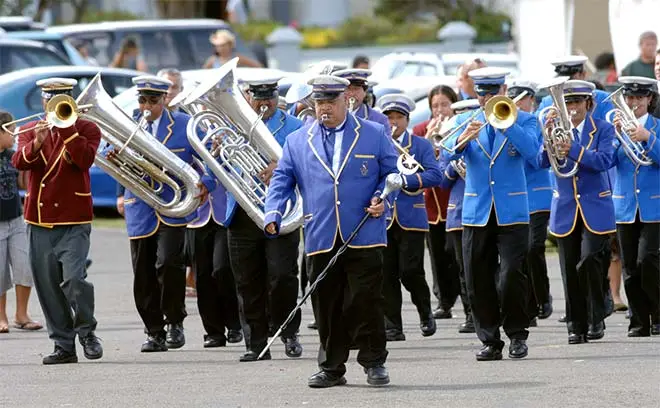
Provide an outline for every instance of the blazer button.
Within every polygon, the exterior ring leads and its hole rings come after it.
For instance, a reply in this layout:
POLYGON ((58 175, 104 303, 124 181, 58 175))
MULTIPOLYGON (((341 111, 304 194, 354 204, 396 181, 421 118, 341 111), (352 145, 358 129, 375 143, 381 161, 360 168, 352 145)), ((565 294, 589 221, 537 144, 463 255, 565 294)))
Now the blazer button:
POLYGON ((58 203, 54 203, 54 207, 58 207, 58 203))
POLYGON ((339 200, 338 202, 337 200, 336 205, 340 205, 341 204, 339 200))
POLYGON ((38 204, 40 205, 38 206, 43 207, 43 203, 42 202, 38 204))
POLYGON ((491 181, 491 183, 489 184, 494 185, 495 183, 495 181, 491 181))
POLYGON ((579 199, 581 197, 580 194, 578 194, 575 196, 579 199))
POLYGON ((45 183, 42 183, 41 186, 43 189, 45 187, 45 183))
POLYGON ((637 188, 636 193, 640 193, 641 191, 642 190, 638 189, 637 188))

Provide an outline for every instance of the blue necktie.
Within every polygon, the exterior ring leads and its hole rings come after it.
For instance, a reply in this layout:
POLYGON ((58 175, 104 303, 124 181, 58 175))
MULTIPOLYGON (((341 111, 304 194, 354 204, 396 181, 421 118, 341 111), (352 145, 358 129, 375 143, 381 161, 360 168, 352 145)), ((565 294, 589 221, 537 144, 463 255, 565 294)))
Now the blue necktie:
POLYGON ((488 134, 491 152, 494 148, 495 131, 494 128, 492 126, 487 126, 487 130, 488 134))
POLYGON ((324 126, 321 126, 323 133, 323 139, 324 149, 327 157, 330 164, 332 164, 334 155, 335 133, 342 131, 345 125, 345 121, 342 126, 338 128, 328 128, 324 126))
POLYGON ((148 121, 146 131, 151 135, 153 135, 153 121, 148 121))
POLYGON ((579 142, 580 140, 580 136, 578 131, 577 128, 573 128, 572 131, 573 131, 574 141, 579 142))

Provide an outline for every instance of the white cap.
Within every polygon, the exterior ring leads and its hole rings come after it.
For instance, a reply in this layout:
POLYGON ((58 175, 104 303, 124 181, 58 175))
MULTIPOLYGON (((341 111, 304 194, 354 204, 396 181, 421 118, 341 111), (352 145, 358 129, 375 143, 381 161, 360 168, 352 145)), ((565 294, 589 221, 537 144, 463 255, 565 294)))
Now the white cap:
POLYGON ((380 108, 381 112, 385 113, 388 111, 397 111, 406 115, 410 114, 414 110, 416 105, 413 99, 404 94, 389 94, 380 98, 378 104, 379 109, 380 108))
POLYGON ((45 91, 70 90, 79 82, 75 79, 69 78, 47 78, 36 81, 36 86, 41 88, 45 91))
POLYGON ((538 89, 538 83, 533 81, 522 78, 518 78, 507 81, 508 87, 509 89, 516 88, 521 88, 529 90, 533 93, 536 93, 538 89))
POLYGON ((563 92, 564 97, 573 96, 587 96, 591 97, 595 89, 595 85, 591 82, 579 80, 569 80, 564 83, 563 92))
POLYGON ((451 109, 455 111, 471 110, 479 108, 480 106, 478 99, 467 99, 465 100, 457 101, 451 105, 451 109))
POLYGON ((372 74, 372 70, 366 69, 350 68, 352 69, 346 69, 340 70, 333 72, 333 75, 346 79, 350 81, 359 81, 368 82, 368 77, 372 74))
POLYGON ((172 82, 165 78, 152 75, 143 75, 132 78, 132 82, 137 86, 138 92, 146 91, 153 92, 167 93, 169 87, 173 85, 172 82))
POLYGON ((560 66, 580 66, 584 64, 584 63, 588 61, 588 57, 584 56, 572 55, 568 55, 570 56, 565 56, 557 59, 551 62, 555 67, 560 66))
POLYGON ((485 67, 470 71, 468 74, 474 81, 475 85, 501 85, 505 83, 505 79, 508 74, 509 76, 510 70, 504 68, 494 67, 485 67))
POLYGON ((312 94, 312 98, 317 100, 330 99, 335 99, 340 93, 344 92, 346 88, 350 83, 348 80, 332 75, 320 75, 310 79, 307 84, 312 86, 313 91, 312 94))

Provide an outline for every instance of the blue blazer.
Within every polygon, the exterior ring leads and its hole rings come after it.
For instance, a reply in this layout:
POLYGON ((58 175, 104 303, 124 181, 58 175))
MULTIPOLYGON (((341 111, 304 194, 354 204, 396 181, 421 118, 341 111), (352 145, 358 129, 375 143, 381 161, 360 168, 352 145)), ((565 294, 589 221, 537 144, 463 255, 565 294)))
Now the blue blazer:
POLYGON ((462 222, 463 200, 465 189, 465 182, 451 165, 446 155, 442 155, 439 165, 442 175, 442 179, 440 185, 441 188, 450 190, 449 200, 447 208, 446 231, 463 230, 462 222))
POLYGON ((412 175, 405 176, 404 187, 398 196, 387 197, 387 211, 388 229, 396 222, 403 230, 429 231, 429 225, 423 192, 425 188, 435 187, 440 184, 442 176, 433 147, 429 141, 424 138, 413 136, 406 129, 401 146, 417 160, 425 170, 412 175))
MULTIPOLYGON (((466 182, 463 204, 462 222, 464 226, 483 226, 487 225, 493 205, 499 226, 529 223, 529 209, 527 193, 527 185, 524 169, 525 161, 533 160, 538 154, 539 147, 537 120, 534 115, 519 110, 516 122, 503 132, 488 125, 481 130, 477 139, 471 140, 462 151, 448 156, 449 161, 463 156, 467 167, 466 182), (490 128, 495 132, 494 145, 490 145, 488 133, 490 128)), ((458 115, 455 124, 461 124, 475 112, 466 112, 458 115)), ((457 132, 446 144, 448 148, 453 148, 461 132, 457 132)), ((475 118, 483 123, 487 123, 482 112, 475 118)))
MULTIPOLYGON (((525 174, 527 182, 527 189, 530 214, 541 212, 550 211, 552 196, 552 189, 550 173, 547 168, 540 168, 538 159, 536 156, 533 160, 525 162, 525 174)), ((539 145, 542 146, 543 140, 542 134, 539 130, 538 135, 539 145)))
MULTIPOLYGON (((371 199, 382 192, 388 174, 397 172, 396 164, 397 155, 389 136, 381 125, 357 118, 349 113, 344 129, 340 156, 341 164, 337 175, 333 174, 331 162, 324 151, 321 131, 317 120, 311 127, 299 129, 288 137, 280 160, 271 180, 266 201, 266 217, 264 227, 274 221, 279 228, 287 201, 297 185, 302 195, 304 212, 305 252, 309 256, 333 250, 338 237, 345 241, 363 217, 371 199)), ((369 218, 351 243, 350 248, 365 248, 387 246, 386 217, 369 218)))
MULTIPOLYGON (((170 226, 184 226, 197 217, 195 212, 183 218, 172 218, 161 215, 134 194, 129 189, 125 189, 124 198, 125 217, 129 239, 137 239, 149 237, 157 231, 161 223, 170 226)), ((163 110, 157 131, 157 140, 167 147, 186 163, 193 165, 193 157, 199 157, 189 144, 187 137, 187 126, 190 116, 184 113, 163 110)), ((201 180, 209 192, 214 192, 216 185, 214 178, 204 175, 201 180)), ((164 186, 161 195, 166 201, 173 197, 173 190, 168 186, 164 186)), ((139 110, 133 119, 139 122, 139 110)))
MULTIPOLYGON (((567 168, 571 169, 576 161, 578 165, 578 172, 571 178, 556 178, 557 189, 553 195, 549 225, 551 233, 558 237, 564 237, 573 232, 577 221, 578 209, 587 230, 596 234, 608 234, 615 231, 614 207, 608 174, 608 170, 614 163, 614 128, 605 121, 594 119, 592 115, 588 114, 581 134, 579 143, 573 143, 569 151, 567 159, 567 168)), ((539 154, 541 167, 550 167, 546 150, 539 154)))
MULTIPOLYGON (((593 91, 593 96, 594 106, 592 112, 594 119, 605 120, 605 116, 610 110, 614 108, 613 104, 609 101, 603 102, 610 95, 607 92, 597 89, 593 91)), ((541 101, 535 113, 538 117, 538 113, 544 108, 553 104, 552 99, 550 95, 546 95, 541 101)))
POLYGON ((391 128, 387 116, 363 103, 357 110, 355 114, 356 117, 363 119, 382 124, 385 128, 386 134, 391 137, 391 128))
MULTIPOLYGON (((289 134, 302 127, 303 125, 302 121, 287 113, 278 108, 275 113, 269 119, 264 122, 280 146, 284 146, 286 140, 289 134)), ((227 192, 226 212, 224 219, 224 224, 228 227, 231 223, 238 205, 233 194, 227 192)))
POLYGON ((641 222, 660 222, 660 141, 658 141, 658 131, 660 131, 660 120, 649 114, 645 127, 651 134, 648 142, 640 142, 653 162, 650 166, 635 166, 625 153, 618 140, 614 140, 616 148, 614 159, 616 167, 616 179, 613 197, 616 219, 616 223, 634 223, 638 210, 641 222))

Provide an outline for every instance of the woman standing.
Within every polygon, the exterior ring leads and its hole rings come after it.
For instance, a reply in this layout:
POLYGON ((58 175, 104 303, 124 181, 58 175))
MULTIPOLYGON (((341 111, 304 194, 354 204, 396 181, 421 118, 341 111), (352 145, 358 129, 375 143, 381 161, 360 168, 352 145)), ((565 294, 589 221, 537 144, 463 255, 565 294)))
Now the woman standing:
POLYGON ((19 190, 25 188, 22 181, 22 173, 13 167, 11 163, 11 158, 14 153, 12 149, 14 142, 13 134, 14 128, 13 124, 9 129, 10 132, 5 131, 1 126, 13 120, 11 114, 0 110, 0 333, 9 333, 9 325, 6 310, 7 293, 14 284, 16 292, 16 311, 14 323, 14 327, 25 330, 40 330, 43 326, 30 318, 27 311, 29 298, 33 281, 27 255, 27 243, 26 228, 22 215, 22 208, 19 190))
POLYGON ((130 69, 147 72, 148 68, 143 58, 140 54, 138 45, 135 39, 129 37, 123 41, 119 51, 115 55, 109 67, 130 69))
MULTIPOLYGON (((655 109, 658 98, 657 82, 651 78, 627 76, 618 78, 622 84, 625 102, 634 113, 637 123, 636 129, 625 131, 631 140, 640 144, 646 156, 652 163, 648 165, 640 165, 633 162, 627 155, 618 140, 615 154, 616 176, 615 190, 613 195, 618 236, 624 268, 624 285, 631 312, 628 337, 643 337, 651 335, 652 317, 659 308, 660 302, 660 263, 659 259, 660 237, 660 170, 660 142, 657 135, 660 130, 660 120, 649 114, 655 109)), ((622 131, 622 117, 616 114, 613 122, 618 133, 622 131)), ((655 329, 653 334, 660 334, 655 329)))
POLYGON ((213 68, 219 68, 225 63, 236 57, 239 57, 238 66, 262 68, 262 64, 248 57, 239 54, 235 52, 236 38, 229 30, 221 29, 213 33, 209 38, 210 43, 214 46, 215 50, 214 55, 208 58, 203 67, 204 69, 213 68))

